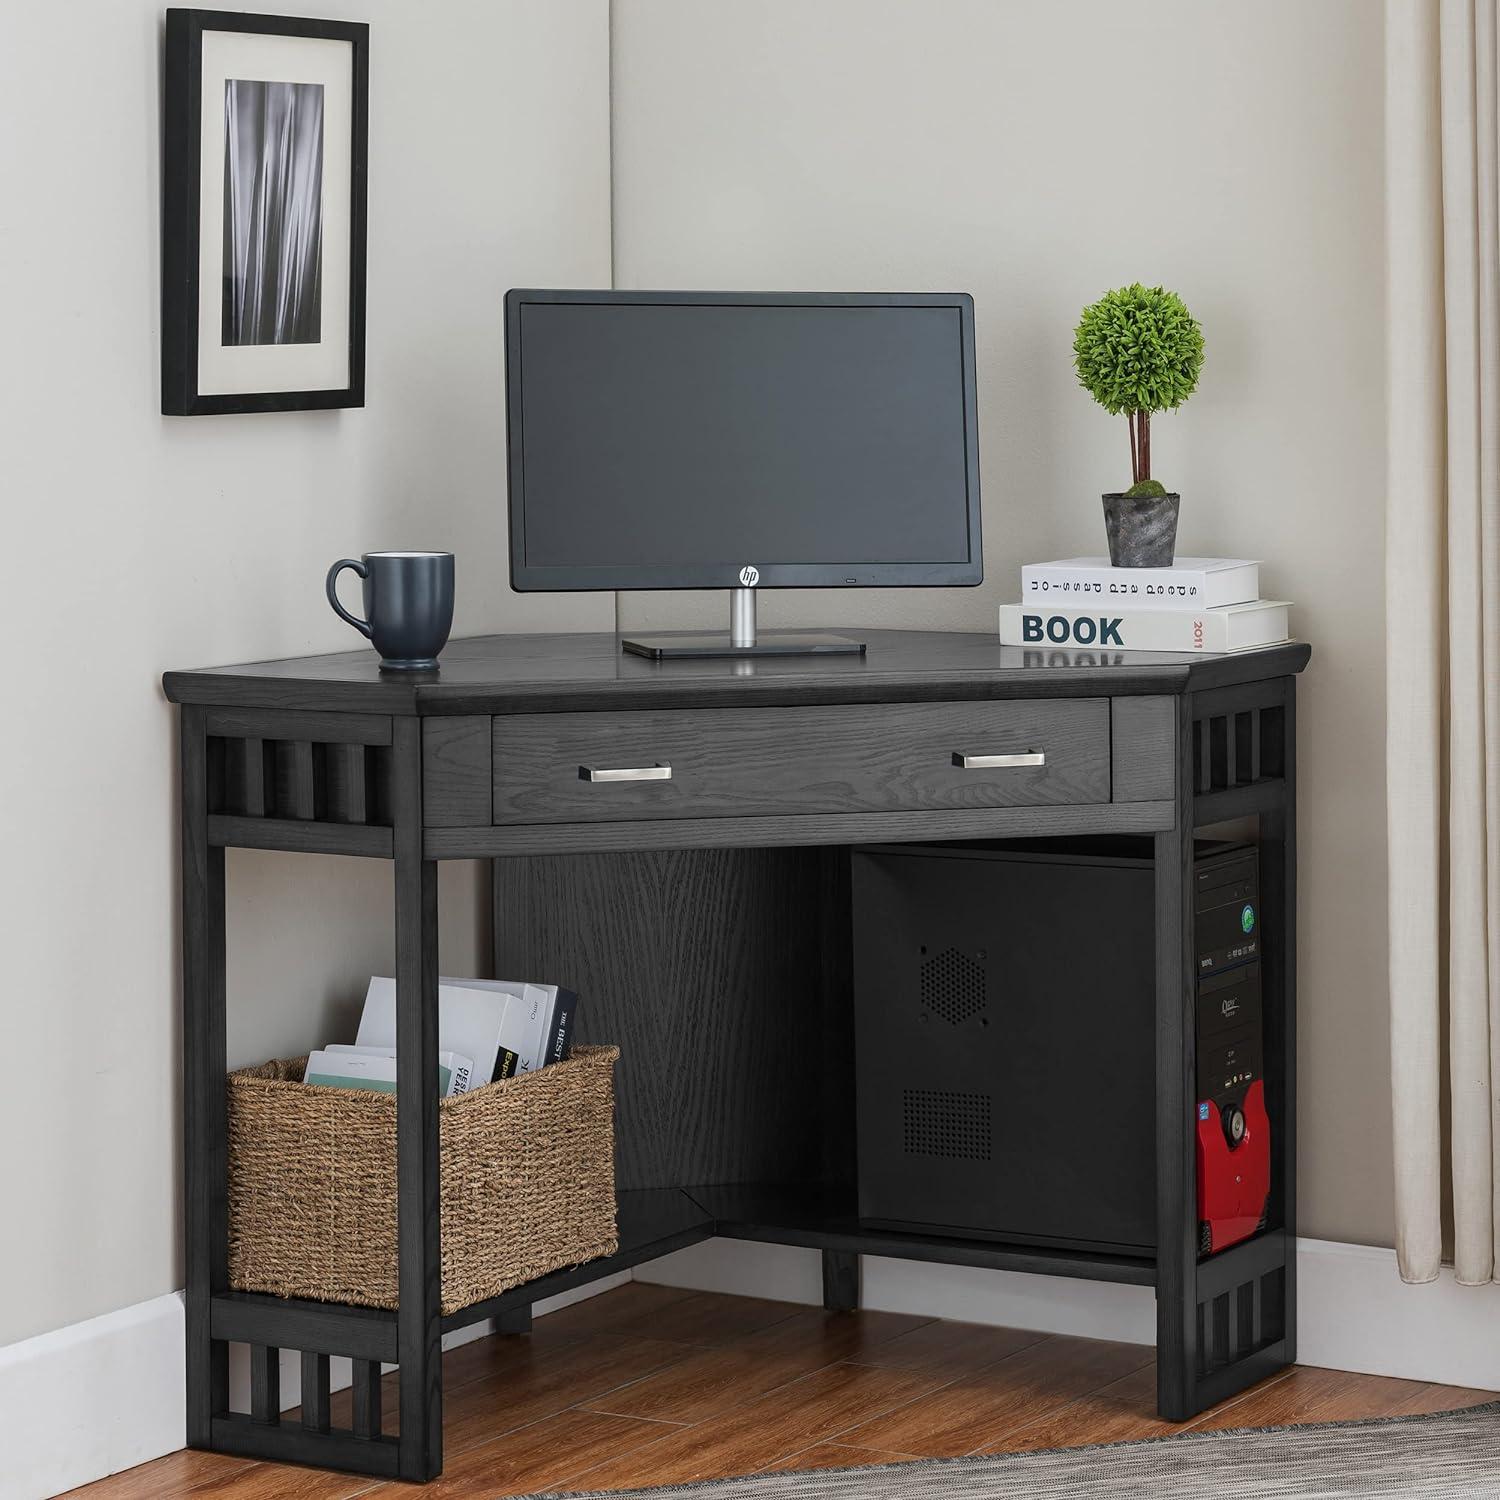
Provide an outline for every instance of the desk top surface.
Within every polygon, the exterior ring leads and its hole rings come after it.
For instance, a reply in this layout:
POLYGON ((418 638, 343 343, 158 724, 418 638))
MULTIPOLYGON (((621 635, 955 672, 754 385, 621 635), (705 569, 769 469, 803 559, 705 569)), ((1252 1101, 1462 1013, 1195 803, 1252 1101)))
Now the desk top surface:
POLYGON ((1300 641, 1226 656, 1002 646, 994 634, 845 628, 840 632, 867 642, 865 655, 655 661, 624 653, 614 634, 506 634, 450 641, 435 672, 383 672, 371 649, 164 674, 164 689, 173 702, 261 708, 297 708, 410 715, 989 698, 1174 694, 1297 673, 1307 664, 1311 648, 1300 641))

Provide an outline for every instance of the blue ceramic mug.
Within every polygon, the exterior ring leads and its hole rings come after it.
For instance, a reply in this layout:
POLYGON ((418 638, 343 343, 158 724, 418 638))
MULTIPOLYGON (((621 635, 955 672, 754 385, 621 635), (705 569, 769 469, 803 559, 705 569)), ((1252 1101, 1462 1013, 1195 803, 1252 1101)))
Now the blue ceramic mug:
POLYGON ((342 559, 329 568, 326 583, 327 598, 337 614, 369 639, 380 656, 382 669, 401 670, 433 669, 451 630, 454 602, 454 557, 452 553, 415 551, 366 552, 361 559, 342 559), (340 604, 336 590, 340 572, 351 568, 363 581, 364 620, 353 615, 340 604))

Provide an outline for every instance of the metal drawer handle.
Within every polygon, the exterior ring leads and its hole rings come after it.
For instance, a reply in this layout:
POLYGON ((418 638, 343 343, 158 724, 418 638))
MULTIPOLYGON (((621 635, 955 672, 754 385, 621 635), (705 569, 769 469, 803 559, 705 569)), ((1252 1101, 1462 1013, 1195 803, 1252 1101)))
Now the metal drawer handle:
POLYGON ((672 769, 669 763, 656 763, 650 766, 609 768, 580 765, 578 769, 580 780, 592 782, 666 781, 672 779, 672 769))
POLYGON ((984 769, 1038 767, 1045 765, 1045 753, 1041 751, 1030 751, 1022 753, 979 755, 970 755, 954 752, 952 758, 954 766, 964 769, 984 769))

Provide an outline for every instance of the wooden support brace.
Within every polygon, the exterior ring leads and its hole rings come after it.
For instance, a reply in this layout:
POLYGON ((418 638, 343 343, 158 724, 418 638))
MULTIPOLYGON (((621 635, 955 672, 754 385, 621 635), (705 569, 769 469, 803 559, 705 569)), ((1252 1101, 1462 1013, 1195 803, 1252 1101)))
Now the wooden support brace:
POLYGON ((274 1425, 280 1422, 280 1349, 274 1346, 252 1345, 250 1349, 251 1397, 251 1415, 253 1420, 274 1425))
POLYGON ((379 1361, 353 1360, 352 1395, 352 1430, 356 1437, 369 1439, 378 1436, 382 1429, 382 1376, 379 1361))
POLYGON ((301 1356, 302 1412, 302 1427, 310 1432, 326 1433, 331 1430, 330 1371, 328 1354, 304 1351, 301 1356))

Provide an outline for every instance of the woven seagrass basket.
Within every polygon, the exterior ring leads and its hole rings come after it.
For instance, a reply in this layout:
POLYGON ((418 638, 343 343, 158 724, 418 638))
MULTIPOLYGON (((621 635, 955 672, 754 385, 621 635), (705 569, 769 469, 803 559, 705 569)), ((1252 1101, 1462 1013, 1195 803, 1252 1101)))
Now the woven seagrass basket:
MULTIPOLYGON (((228 1075, 228 1219, 230 1283, 233 1289, 394 1309, 397 1305, 396 1097, 388 1093, 303 1084, 306 1057, 272 1062, 228 1075)), ((568 1060, 440 1102, 442 1310, 445 1315, 547 1273, 612 1253, 619 1247, 615 1219, 613 1132, 613 1068, 620 1051, 613 1047, 577 1047, 568 1060)))

